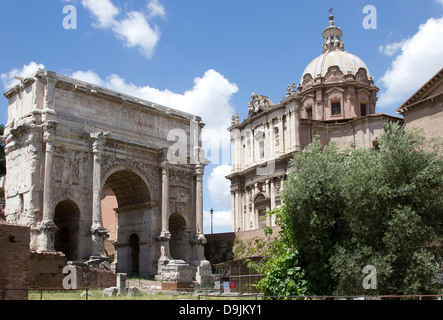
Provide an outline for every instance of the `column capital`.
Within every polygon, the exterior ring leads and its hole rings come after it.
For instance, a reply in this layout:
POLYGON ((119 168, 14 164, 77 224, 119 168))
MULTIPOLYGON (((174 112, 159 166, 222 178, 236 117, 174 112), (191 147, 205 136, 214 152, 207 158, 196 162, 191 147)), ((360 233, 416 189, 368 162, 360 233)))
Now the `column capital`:
POLYGON ((54 222, 52 221, 54 220, 44 220, 39 223, 38 224, 36 229, 37 229, 41 231, 46 231, 50 233, 51 234, 53 234, 57 232, 58 228, 54 222))
POLYGON ((55 133, 58 123, 59 122, 53 121, 48 121, 44 123, 43 127, 43 131, 44 135, 43 136, 43 140, 45 143, 49 143, 54 141, 55 139, 55 133))
POLYGON ((163 176, 169 176, 170 167, 170 163, 166 160, 162 161, 161 160, 159 168, 161 169, 161 172, 163 176))
POLYGON ((160 236, 158 238, 159 241, 163 242, 170 241, 171 237, 171 233, 168 231, 162 231, 160 234, 160 236))
POLYGON ((52 120, 48 120, 50 121, 46 121, 43 125, 43 129, 46 131, 55 131, 57 127, 58 123, 59 122, 52 120))
POLYGON ((194 172, 197 177, 202 177, 204 174, 204 165, 201 163, 200 163, 195 166, 195 170, 194 172))
POLYGON ((110 133, 104 132, 93 132, 91 133, 90 134, 90 138, 94 140, 99 140, 103 141, 110 136, 110 133))
POLYGON ((90 138, 91 138, 93 142, 93 146, 92 146, 94 154, 95 153, 101 153, 103 148, 103 145, 107 137, 111 134, 107 133, 99 132, 93 132, 95 133, 90 133, 90 138))

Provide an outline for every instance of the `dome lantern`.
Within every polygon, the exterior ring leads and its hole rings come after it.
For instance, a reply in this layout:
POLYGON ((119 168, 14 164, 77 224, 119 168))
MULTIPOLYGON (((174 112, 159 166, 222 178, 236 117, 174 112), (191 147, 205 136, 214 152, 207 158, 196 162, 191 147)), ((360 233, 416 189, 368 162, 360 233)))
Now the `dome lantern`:
POLYGON ((342 30, 338 27, 335 26, 334 21, 334 16, 331 14, 329 17, 330 22, 329 23, 329 27, 324 30, 322 34, 322 35, 325 40, 322 47, 323 49, 323 53, 327 51, 334 50, 344 50, 344 43, 341 39, 341 38, 343 34, 342 30))
POLYGON ((324 39, 324 42, 322 46, 323 51, 321 55, 310 62, 305 69, 301 78, 300 84, 303 84, 304 78, 309 73, 313 80, 318 77, 325 77, 325 76, 330 66, 338 66, 344 75, 352 74, 355 75, 361 67, 366 70, 367 79, 371 81, 371 76, 369 70, 363 61, 358 57, 344 50, 344 43, 341 37, 343 36, 343 32, 340 27, 335 26, 334 17, 331 13, 329 19, 329 26, 323 31, 322 35, 324 39))

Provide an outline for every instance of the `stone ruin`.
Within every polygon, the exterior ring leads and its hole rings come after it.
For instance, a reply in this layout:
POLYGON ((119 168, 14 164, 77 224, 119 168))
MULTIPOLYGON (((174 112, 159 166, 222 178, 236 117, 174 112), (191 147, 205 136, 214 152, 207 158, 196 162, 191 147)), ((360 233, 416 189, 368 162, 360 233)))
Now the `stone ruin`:
POLYGON ((202 156, 200 134, 204 125, 199 117, 82 82, 45 70, 38 70, 5 93, 8 100, 8 119, 2 139, 5 145, 7 172, 5 183, 5 219, 10 224, 30 227, 30 250, 37 252, 62 252, 69 261, 107 261, 103 245, 109 232, 103 226, 101 206, 103 188, 113 189, 118 205, 114 210, 117 217, 116 255, 113 266, 116 272, 163 278, 181 283, 211 284, 211 266, 204 256, 205 237, 203 233, 203 176, 206 163, 202 156), (177 273, 177 277, 171 277, 171 273, 177 273))

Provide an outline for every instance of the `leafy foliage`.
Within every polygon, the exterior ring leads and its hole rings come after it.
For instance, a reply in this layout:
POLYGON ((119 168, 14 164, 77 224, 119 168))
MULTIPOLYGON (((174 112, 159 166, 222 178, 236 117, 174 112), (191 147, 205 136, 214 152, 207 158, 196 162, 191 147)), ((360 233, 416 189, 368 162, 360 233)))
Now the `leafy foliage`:
MULTIPOLYGON (((264 278, 258 282, 258 287, 265 296, 281 296, 283 300, 285 296, 307 295, 309 292, 308 284, 305 278, 305 273, 301 266, 302 264, 302 257, 297 249, 289 245, 290 242, 281 238, 286 236, 281 232, 276 238, 270 241, 255 239, 254 246, 249 249, 255 252, 261 252, 263 259, 258 262, 250 260, 248 266, 254 269, 259 273, 264 274, 264 278)), ((266 236, 272 234, 272 228, 267 228, 265 232, 266 236)), ((277 209, 269 214, 278 214, 279 209, 277 209)))
POLYGON ((265 292, 284 292, 283 287, 291 288, 287 281, 290 275, 303 290, 319 295, 394 294, 420 294, 435 293, 438 289, 434 282, 438 264, 434 258, 440 255, 443 232, 443 161, 439 155, 442 146, 441 141, 427 139, 417 130, 406 130, 397 124, 384 124, 384 132, 380 140, 378 149, 357 148, 354 144, 343 152, 333 143, 323 147, 318 138, 295 156, 292 164, 296 170, 289 174, 281 195, 284 205, 276 214, 282 229, 280 235, 269 250, 266 277, 261 284, 265 292), (373 265, 377 271, 377 290, 363 290, 362 282, 364 275, 362 271, 365 265, 373 265), (294 277, 294 273, 298 273, 298 278, 294 277))

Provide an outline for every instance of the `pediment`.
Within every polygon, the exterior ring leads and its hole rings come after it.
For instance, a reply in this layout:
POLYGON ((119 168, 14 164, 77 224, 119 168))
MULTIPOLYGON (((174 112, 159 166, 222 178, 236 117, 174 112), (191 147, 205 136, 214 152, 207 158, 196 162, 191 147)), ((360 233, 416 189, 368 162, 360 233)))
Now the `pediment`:
POLYGON ((263 192, 261 192, 257 194, 253 197, 253 202, 256 203, 260 203, 265 202, 270 200, 268 196, 263 192))
POLYGON ((337 82, 342 81, 344 76, 343 72, 340 70, 339 66, 333 66, 329 67, 327 72, 325 75, 325 81, 326 83, 337 82))
POLYGON ((361 83, 368 84, 369 84, 367 72, 367 70, 363 68, 360 68, 356 74, 356 80, 361 83))
POLYGON ((301 104, 305 104, 307 101, 308 103, 311 102, 313 103, 315 96, 315 95, 311 93, 311 94, 304 95, 301 102, 303 103, 301 104))
POLYGON ((326 95, 331 95, 329 94, 337 93, 341 94, 345 92, 345 90, 343 88, 339 87, 334 87, 326 91, 326 95))
POLYGON ((436 96, 443 94, 443 68, 436 74, 425 84, 416 92, 401 106, 397 110, 400 114, 406 108, 411 105, 423 100, 436 96))
POLYGON ((311 89, 314 84, 314 80, 310 74, 305 74, 303 78, 303 82, 302 84, 303 90, 311 89))

